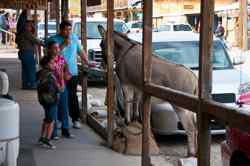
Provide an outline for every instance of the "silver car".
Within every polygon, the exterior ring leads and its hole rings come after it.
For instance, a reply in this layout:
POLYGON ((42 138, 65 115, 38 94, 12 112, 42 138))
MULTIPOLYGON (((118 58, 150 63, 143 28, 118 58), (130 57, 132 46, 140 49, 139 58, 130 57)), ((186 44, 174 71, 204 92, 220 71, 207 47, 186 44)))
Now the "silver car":
MULTIPOLYGON (((212 85, 212 97, 214 101, 220 102, 227 105, 236 106, 235 103, 238 96, 238 89, 240 85, 250 81, 250 79, 245 74, 240 71, 236 70, 233 65, 237 65, 231 61, 228 51, 222 41, 216 38, 215 37, 213 47, 213 62, 212 85)), ((190 68, 194 73, 198 75, 199 59, 199 34, 192 32, 175 32, 153 32, 153 41, 152 45, 154 54, 163 59, 166 59, 178 64, 182 64, 190 68)), ((172 107, 169 103, 165 102, 166 103, 152 105, 152 110, 151 119, 152 127, 154 132, 160 134, 185 134, 184 130, 181 123, 172 107)), ((223 125, 218 123, 214 120, 212 120, 211 123, 212 134, 223 134, 225 131, 223 125)), ((142 34, 134 34, 130 36, 130 38, 140 42, 142 38, 142 34)), ((242 63, 242 61, 237 61, 238 64, 242 63)))

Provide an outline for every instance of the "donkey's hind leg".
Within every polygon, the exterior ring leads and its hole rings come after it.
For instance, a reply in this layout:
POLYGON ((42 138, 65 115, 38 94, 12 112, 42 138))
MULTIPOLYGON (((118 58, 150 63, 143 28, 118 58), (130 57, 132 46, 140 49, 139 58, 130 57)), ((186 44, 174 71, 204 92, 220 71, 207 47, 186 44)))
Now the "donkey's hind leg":
POLYGON ((197 154, 197 134, 198 136, 196 121, 196 114, 192 112, 187 110, 180 107, 174 106, 174 108, 176 111, 177 115, 181 122, 186 132, 188 141, 188 156, 196 156, 197 154))
POLYGON ((131 121, 130 107, 129 102, 130 97, 129 93, 130 95, 130 90, 128 85, 124 85, 122 86, 124 99, 123 101, 125 114, 125 121, 128 125, 131 121))

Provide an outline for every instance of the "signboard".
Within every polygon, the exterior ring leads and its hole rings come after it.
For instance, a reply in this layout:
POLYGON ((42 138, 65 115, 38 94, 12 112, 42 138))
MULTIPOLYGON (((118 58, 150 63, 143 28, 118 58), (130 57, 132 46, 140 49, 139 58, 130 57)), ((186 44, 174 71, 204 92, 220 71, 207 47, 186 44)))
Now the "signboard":
POLYGON ((131 8, 141 8, 142 2, 142 0, 128 0, 128 7, 131 8))
POLYGON ((0 0, 0 8, 17 9, 34 9, 45 10, 47 7, 47 1, 49 0, 0 0))
POLYGON ((101 0, 87 0, 87 6, 92 6, 101 5, 101 0))

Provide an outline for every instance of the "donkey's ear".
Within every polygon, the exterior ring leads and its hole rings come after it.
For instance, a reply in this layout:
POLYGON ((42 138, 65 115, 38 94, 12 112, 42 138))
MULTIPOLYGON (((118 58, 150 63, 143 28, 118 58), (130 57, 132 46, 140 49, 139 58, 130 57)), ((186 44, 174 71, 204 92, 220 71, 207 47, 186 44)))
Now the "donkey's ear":
POLYGON ((98 25, 98 29, 100 34, 102 37, 103 39, 105 36, 105 34, 106 32, 103 26, 102 25, 98 25))

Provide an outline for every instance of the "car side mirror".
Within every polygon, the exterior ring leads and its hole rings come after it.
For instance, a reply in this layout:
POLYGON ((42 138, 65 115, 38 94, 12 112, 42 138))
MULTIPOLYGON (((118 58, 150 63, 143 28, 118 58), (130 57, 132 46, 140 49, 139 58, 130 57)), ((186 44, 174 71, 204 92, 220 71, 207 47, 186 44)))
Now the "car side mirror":
POLYGON ((246 60, 245 56, 240 55, 238 56, 233 57, 233 65, 238 65, 243 64, 246 60))

